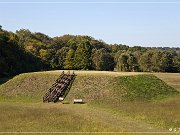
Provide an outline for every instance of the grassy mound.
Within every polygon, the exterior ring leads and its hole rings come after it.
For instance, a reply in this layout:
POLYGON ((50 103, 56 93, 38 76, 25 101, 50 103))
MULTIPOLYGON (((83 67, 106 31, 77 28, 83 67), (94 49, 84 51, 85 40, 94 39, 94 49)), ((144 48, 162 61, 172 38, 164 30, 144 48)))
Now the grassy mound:
MULTIPOLYGON (((71 101, 75 98, 81 98, 87 101, 93 101, 112 102, 117 103, 123 101, 145 100, 149 100, 156 99, 173 95, 179 93, 175 89, 169 86, 165 83, 153 75, 147 75, 119 76, 115 76, 103 74, 99 75, 95 74, 94 75, 86 74, 82 74, 78 73, 78 75, 75 80, 69 93, 65 99, 71 101)), ((42 101, 42 98, 46 91, 50 88, 53 83, 58 77, 59 73, 55 74, 50 72, 41 72, 37 73, 30 73, 22 74, 17 76, 0 86, 1 101, 4 97, 5 99, 22 100, 27 100, 42 101)))
POLYGON ((175 89, 169 86, 164 82, 158 78, 153 75, 139 75, 135 76, 119 77, 118 77, 114 79, 112 83, 113 85, 114 90, 117 92, 117 95, 121 95, 121 97, 125 100, 148 100, 157 99, 173 95, 178 93, 175 89))
POLYGON ((18 100, 25 101, 42 101, 42 98, 46 91, 50 88, 54 81, 58 78, 58 74, 54 74, 38 73, 24 73, 26 74, 21 74, 16 76, 7 82, 1 85, 0 86, 0 92, 1 100, 13 100, 20 101, 18 100))
POLYGON ((86 100, 87 101, 95 101, 108 102, 112 102, 117 103, 123 101, 139 101, 144 101, 162 98, 170 96, 178 93, 175 89, 169 86, 161 80, 156 77, 153 75, 145 75, 125 76, 114 77, 110 76, 98 76, 88 75, 90 76, 78 75, 66 99, 68 100, 72 100, 75 98, 81 98, 86 100))
POLYGON ((51 86, 58 77, 60 73, 59 71, 28 73, 19 75, 0 85, 0 106, 1 110, 0 117, 3 124, 0 128, 0 131, 8 131, 12 129, 11 131, 96 131, 160 131, 153 128, 154 124, 157 127, 163 127, 166 131, 171 127, 178 127, 180 123, 180 108, 179 104, 180 102, 179 93, 173 88, 169 86, 161 80, 154 76, 149 74, 129 73, 104 72, 78 71, 77 76, 72 86, 70 91, 65 99, 68 103, 73 101, 74 98, 81 98, 87 102, 87 104, 79 105, 77 104, 73 105, 72 103, 68 104, 53 103, 47 104, 42 103, 42 98, 45 93, 51 86), (157 99, 163 99, 161 100, 155 100, 157 99), (177 95, 179 96, 172 96, 177 95))

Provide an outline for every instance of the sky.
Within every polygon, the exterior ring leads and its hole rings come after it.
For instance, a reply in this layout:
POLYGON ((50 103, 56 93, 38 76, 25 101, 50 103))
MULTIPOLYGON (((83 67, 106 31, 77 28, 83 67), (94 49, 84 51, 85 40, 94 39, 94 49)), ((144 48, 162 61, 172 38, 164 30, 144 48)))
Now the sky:
POLYGON ((28 29, 33 32, 41 32, 46 34, 51 37, 61 36, 65 34, 82 35, 86 35, 94 37, 96 39, 100 39, 109 44, 123 44, 131 46, 158 47, 180 47, 180 0, 136 0, 85 0, 63 0, 25 0, 0 0, 0 25, 6 30, 15 32, 15 31, 23 28, 28 29))

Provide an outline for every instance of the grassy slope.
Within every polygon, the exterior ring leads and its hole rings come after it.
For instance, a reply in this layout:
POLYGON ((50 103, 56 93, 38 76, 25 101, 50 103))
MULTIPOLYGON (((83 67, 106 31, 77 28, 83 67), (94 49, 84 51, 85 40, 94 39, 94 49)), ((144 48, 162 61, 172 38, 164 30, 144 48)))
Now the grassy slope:
POLYGON ((0 93, 1 97, 0 100, 13 100, 11 101, 17 100, 17 101, 21 100, 26 102, 27 101, 42 101, 42 98, 45 93, 51 86, 58 77, 58 74, 39 73, 29 73, 25 74, 21 74, 15 77, 4 84, 0 86, 0 93), (5 99, 3 98, 4 96, 5 98, 5 99))
POLYGON ((77 77, 71 89, 71 90, 65 100, 71 101, 75 98, 81 98, 86 100, 89 104, 97 107, 109 109, 127 116, 133 117, 134 119, 143 120, 149 123, 152 123, 157 126, 160 127, 178 126, 180 123, 180 105, 179 107, 180 100, 179 96, 172 96, 175 94, 179 95, 177 91, 156 77, 151 75, 124 76, 109 76, 103 75, 105 76, 89 75, 87 76, 83 74, 77 77), (172 98, 166 98, 163 100, 159 100, 164 97, 174 97, 172 98))
POLYGON ((179 91, 180 91, 180 74, 178 73, 154 73, 154 75, 166 82, 166 83, 174 88, 179 91))
POLYGON ((87 101, 91 101, 91 100, 95 101, 109 102, 113 102, 118 103, 122 101, 131 101, 138 100, 142 101, 143 100, 145 101, 155 99, 162 97, 170 96, 171 95, 179 93, 174 89, 156 77, 152 75, 146 75, 126 76, 120 76, 118 77, 114 76, 114 77, 110 76, 84 75, 78 75, 72 87, 70 92, 67 97, 68 100, 72 100, 75 98, 82 98, 86 100, 87 101))
MULTIPOLYGON (((170 96, 177 93, 173 89, 160 80, 153 76, 149 75, 142 75, 125 77, 126 73, 98 72, 86 72, 76 72, 78 75, 66 99, 67 101, 71 101, 75 98, 84 98, 88 103, 84 105, 75 105, 69 104, 65 105, 57 104, 44 104, 40 103, 45 92, 52 84, 54 80, 58 78, 59 72, 54 70, 53 72, 33 73, 20 75, 0 86, 0 101, 5 101, 0 103, 1 111, 0 121, 4 123, 0 130, 3 131, 8 131, 8 129, 13 129, 13 131, 37 131, 158 131, 151 125, 155 125, 159 127, 163 127, 166 129, 173 126, 178 126, 180 123, 180 107, 178 106, 180 102, 179 96, 172 98, 166 98, 163 100, 158 100, 154 101, 153 99, 159 99, 158 92, 163 96, 170 96), (11 105, 10 101, 22 102, 20 104, 12 103, 11 105), (27 102, 38 102, 36 103, 31 103, 27 104, 27 102), (18 122, 24 121, 22 125, 18 122), (119 100, 120 99, 126 100, 126 102, 119 100), (10 98, 6 96, 10 94, 10 98), (21 111, 22 107, 24 111, 21 111), (9 113, 12 111, 13 109, 13 113, 9 113)), ((135 75, 139 73, 127 73, 127 75, 135 75)))

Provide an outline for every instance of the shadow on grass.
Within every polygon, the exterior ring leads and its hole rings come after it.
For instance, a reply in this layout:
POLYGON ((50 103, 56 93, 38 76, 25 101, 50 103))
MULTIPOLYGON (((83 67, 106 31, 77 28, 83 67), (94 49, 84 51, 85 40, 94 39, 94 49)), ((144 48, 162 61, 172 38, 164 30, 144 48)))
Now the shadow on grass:
POLYGON ((0 77, 0 85, 4 84, 5 83, 14 77, 12 76, 10 77, 0 77))
POLYGON ((76 102, 78 103, 74 102, 73 104, 86 104, 88 102, 83 102, 85 101, 81 102, 76 102))

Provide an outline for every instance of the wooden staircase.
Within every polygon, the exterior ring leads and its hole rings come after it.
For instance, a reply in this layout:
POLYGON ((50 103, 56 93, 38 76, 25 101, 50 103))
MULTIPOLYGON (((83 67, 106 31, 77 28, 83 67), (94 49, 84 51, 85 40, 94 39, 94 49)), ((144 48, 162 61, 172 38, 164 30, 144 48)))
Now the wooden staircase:
POLYGON ((74 73, 74 71, 71 75, 69 71, 66 75, 64 72, 64 70, 59 77, 52 86, 45 94, 43 98, 43 102, 54 102, 54 103, 58 101, 59 99, 59 97, 63 97, 67 89, 71 89, 70 88, 76 76, 74 73))

